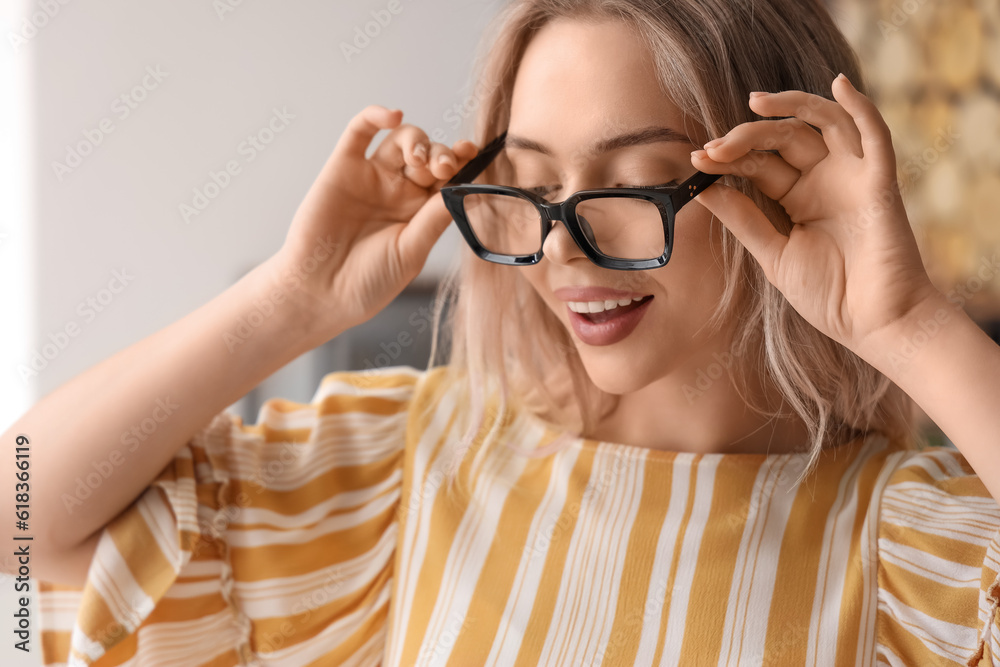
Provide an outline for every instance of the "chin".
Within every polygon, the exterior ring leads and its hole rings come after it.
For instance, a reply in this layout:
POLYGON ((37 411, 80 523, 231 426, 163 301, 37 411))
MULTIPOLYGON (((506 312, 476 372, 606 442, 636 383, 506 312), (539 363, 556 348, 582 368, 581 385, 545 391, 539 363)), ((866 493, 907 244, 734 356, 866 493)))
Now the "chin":
POLYGON ((639 390, 656 380, 658 376, 652 369, 650 363, 644 363, 637 355, 617 354, 610 354, 598 347, 580 351, 581 361, 592 383, 602 391, 615 395, 625 395, 639 390), (601 354, 603 358, 595 358, 601 354))

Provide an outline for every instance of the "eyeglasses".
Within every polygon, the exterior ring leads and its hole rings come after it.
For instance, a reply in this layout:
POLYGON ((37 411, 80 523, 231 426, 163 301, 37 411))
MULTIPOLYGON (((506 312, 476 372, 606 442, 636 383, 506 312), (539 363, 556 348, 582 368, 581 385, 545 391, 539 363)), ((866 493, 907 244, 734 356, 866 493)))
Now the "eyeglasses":
POLYGON ((722 176, 698 172, 679 185, 635 188, 607 188, 578 191, 560 203, 550 203, 536 193, 515 187, 470 183, 489 165, 504 146, 506 131, 489 143, 440 190, 445 204, 466 241, 479 258, 495 263, 519 266, 536 264, 541 260, 544 241, 558 220, 562 222, 581 251, 597 266, 619 270, 642 270, 662 267, 669 261, 673 247, 675 214, 687 203, 722 176))

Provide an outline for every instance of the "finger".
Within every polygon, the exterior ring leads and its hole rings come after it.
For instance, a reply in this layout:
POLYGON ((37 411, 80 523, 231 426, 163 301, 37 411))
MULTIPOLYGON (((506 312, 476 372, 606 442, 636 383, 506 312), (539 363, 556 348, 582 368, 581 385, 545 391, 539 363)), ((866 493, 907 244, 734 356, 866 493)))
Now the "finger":
POLYGON ((371 160, 389 172, 406 179, 421 187, 426 188, 434 184, 437 179, 429 170, 430 140, 424 131, 413 125, 403 124, 389 133, 372 155, 371 160))
POLYGON ((466 140, 460 140, 451 146, 451 152, 457 163, 457 169, 450 173, 445 177, 440 179, 434 184, 433 189, 438 189, 443 186, 463 167, 473 158, 479 153, 479 149, 473 142, 466 140))
MULTIPOLYGON (((410 221, 405 224, 398 238, 399 253, 405 269, 414 274, 419 273, 434 245, 453 220, 440 193, 435 192, 422 206, 410 221)), ((479 150, 475 144, 466 140, 459 140, 451 149, 459 168, 478 154, 479 150)), ((441 148, 448 148, 438 144, 441 155, 441 148)))
POLYGON ((408 124, 402 124, 390 132, 370 157, 386 168, 394 171, 399 170, 405 165, 420 167, 425 165, 429 151, 430 140, 424 131, 416 126, 408 124))
POLYGON ((431 153, 428 166, 431 171, 439 181, 446 181, 452 177, 459 169, 459 160, 451 148, 443 144, 435 143, 431 147, 431 153))
POLYGON ((699 194, 694 200, 710 210, 737 238, 755 258, 761 266, 768 280, 774 285, 775 267, 788 239, 777 231, 772 224, 754 202, 742 193, 720 183, 715 183, 699 194))
POLYGON ((434 142, 430 144, 428 157, 423 164, 413 167, 406 165, 403 171, 403 175, 420 186, 429 189, 436 188, 451 178, 458 169, 458 159, 450 149, 442 144, 434 142))
POLYGON ((747 154, 750 150, 777 150, 786 162, 800 172, 808 170, 827 156, 829 151, 821 135, 799 118, 786 118, 779 120, 768 120, 744 123, 734 128, 724 136, 705 145, 712 159, 718 162, 729 162, 747 154))
POLYGON ((442 234, 452 221, 451 214, 447 209, 440 193, 435 193, 424 204, 410 221, 404 225, 398 239, 399 253, 405 267, 415 273, 419 272, 432 248, 442 234))
POLYGON ((422 187, 432 190, 437 190, 455 175, 457 171, 479 152, 474 143, 462 140, 456 143, 455 147, 451 148, 439 143, 431 143, 426 161, 420 167, 413 167, 407 166, 404 171, 404 175, 422 187))
POLYGON ((692 152, 692 164, 702 172, 716 174, 732 174, 746 177, 766 196, 776 201, 782 200, 794 186, 801 176, 801 172, 780 156, 772 153, 755 151, 731 161, 723 162, 714 160, 706 150, 692 152))
POLYGON ((777 93, 767 93, 750 97, 750 107, 754 112, 764 116, 775 116, 794 117, 820 128, 823 138, 831 153, 846 154, 862 157, 861 137, 853 118, 838 102, 801 91, 785 91, 777 93))
POLYGON ((882 177, 896 178, 896 160, 889 127, 873 102, 867 97, 858 91, 844 75, 840 74, 834 82, 832 91, 836 99, 851 116, 855 123, 861 137, 863 156, 872 161, 872 167, 882 177))
POLYGON ((364 109, 351 119, 338 141, 334 149, 334 154, 343 157, 352 157, 364 159, 367 150, 373 139, 381 130, 395 128, 402 121, 402 110, 391 110, 379 105, 370 105, 364 109))
POLYGON ((479 149, 476 144, 468 140, 458 140, 452 147, 453 151, 459 159, 460 162, 466 162, 470 160, 479 153, 479 149))
MULTIPOLYGON (((454 145, 458 152, 439 143, 432 143, 423 132, 419 130, 419 135, 423 138, 415 144, 414 153, 420 145, 427 145, 426 152, 426 159, 421 160, 417 155, 415 164, 407 160, 397 170, 401 170, 402 175, 421 187, 429 189, 437 189, 451 178, 458 169, 478 153, 474 143, 463 140, 458 142, 454 145), (441 155, 445 156, 443 163, 441 155)), ((385 158, 393 164, 400 164, 400 157, 385 158)), ((404 148, 408 141, 400 141, 399 145, 403 155, 407 152, 404 148)))

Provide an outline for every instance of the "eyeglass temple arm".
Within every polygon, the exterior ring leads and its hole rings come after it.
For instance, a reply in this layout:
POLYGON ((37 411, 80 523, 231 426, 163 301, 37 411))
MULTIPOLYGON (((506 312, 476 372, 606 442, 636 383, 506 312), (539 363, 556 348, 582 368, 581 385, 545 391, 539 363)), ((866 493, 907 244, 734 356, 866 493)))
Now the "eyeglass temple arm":
POLYGON ((490 142, 446 183, 447 186, 452 186, 473 181, 488 165, 494 158, 499 151, 503 148, 507 132, 505 131, 490 142))
POLYGON ((722 174, 709 174, 702 172, 697 172, 696 174, 683 183, 679 185, 677 191, 671 198, 675 212, 688 202, 722 177, 722 174))

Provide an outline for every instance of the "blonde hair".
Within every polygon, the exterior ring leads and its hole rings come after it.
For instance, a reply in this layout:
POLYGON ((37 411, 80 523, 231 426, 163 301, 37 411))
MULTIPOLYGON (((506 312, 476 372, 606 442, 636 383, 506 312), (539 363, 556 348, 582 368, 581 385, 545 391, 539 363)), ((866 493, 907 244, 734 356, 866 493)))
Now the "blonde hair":
MULTIPOLYGON (((496 35, 480 66, 476 142, 480 147, 507 128, 515 76, 527 44, 542 27, 556 19, 624 21, 652 54, 662 91, 712 138, 721 136, 740 123, 758 120, 745 103, 751 91, 801 90, 832 99, 829 86, 840 71, 861 91, 868 92, 856 56, 819 0, 543 0, 514 0, 494 20, 496 35)), ((526 409, 571 433, 587 433, 616 398, 597 389, 590 380, 564 326, 516 269, 479 260, 463 243, 462 260, 443 280, 435 304, 431 365, 441 351, 439 333, 446 308, 451 351, 444 385, 459 386, 469 399, 463 410, 464 436, 447 444, 451 449, 450 482, 470 447, 478 448, 477 458, 498 441, 513 446, 499 437, 513 410, 526 409)), ((883 374, 806 322, 768 281, 754 257, 723 227, 721 257, 726 280, 723 295, 707 326, 714 331, 736 322, 729 354, 747 363, 727 365, 730 379, 752 409, 770 419, 783 414, 752 403, 746 392, 750 380, 768 380, 809 429, 809 458, 802 478, 814 468, 822 449, 878 432, 912 449, 916 447, 912 400, 883 374)), ((788 234, 793 225, 781 206, 763 195, 744 177, 727 177, 725 182, 751 197, 781 233, 788 234)), ((482 182, 490 182, 503 167, 500 159, 485 172, 482 182)))

